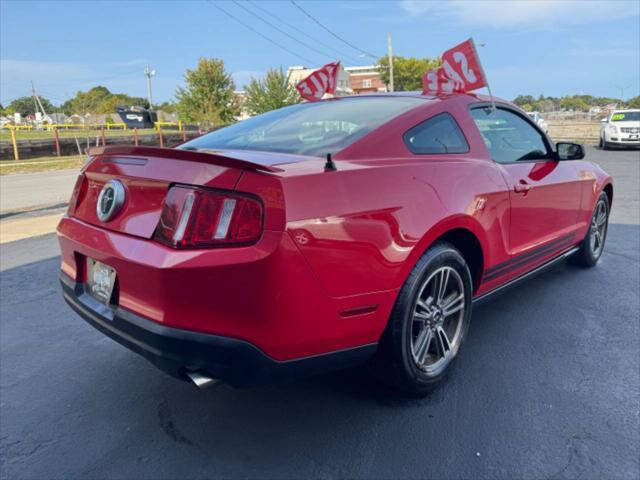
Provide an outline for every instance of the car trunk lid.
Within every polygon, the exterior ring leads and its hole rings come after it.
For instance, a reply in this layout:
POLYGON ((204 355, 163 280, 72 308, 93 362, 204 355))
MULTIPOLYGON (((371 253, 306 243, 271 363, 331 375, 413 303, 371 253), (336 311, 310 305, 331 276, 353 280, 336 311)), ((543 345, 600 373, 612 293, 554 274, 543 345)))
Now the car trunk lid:
POLYGON ((87 183, 84 195, 76 205, 73 216, 85 222, 110 230, 145 238, 151 238, 157 226, 169 187, 173 184, 186 184, 233 191, 243 171, 250 170, 271 174, 281 171, 274 163, 289 160, 272 154, 257 155, 253 152, 230 151, 206 152, 164 148, 116 146, 92 148, 89 153, 93 158, 84 171, 87 183), (124 188, 124 200, 121 207, 110 219, 100 220, 98 213, 98 201, 100 193, 109 181, 118 181, 124 188))

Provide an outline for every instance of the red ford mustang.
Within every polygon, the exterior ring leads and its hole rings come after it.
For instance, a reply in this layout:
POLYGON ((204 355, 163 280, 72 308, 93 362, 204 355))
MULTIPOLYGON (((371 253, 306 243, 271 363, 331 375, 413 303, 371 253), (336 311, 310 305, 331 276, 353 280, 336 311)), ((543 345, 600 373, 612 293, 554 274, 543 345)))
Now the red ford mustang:
POLYGON ((174 376, 193 380, 199 387, 220 380, 236 386, 247 386, 371 361, 384 380, 407 393, 422 394, 441 378, 459 351, 471 318, 473 304, 566 257, 586 266, 595 266, 603 250, 613 193, 612 179, 595 164, 582 160, 585 154, 580 144, 552 143, 521 109, 499 100, 494 109, 485 97, 459 94, 436 99, 417 94, 387 94, 341 98, 296 105, 264 114, 208 134, 174 148, 107 147, 94 150, 77 181, 67 213, 57 228, 62 252, 61 281, 66 302, 90 324, 174 376))

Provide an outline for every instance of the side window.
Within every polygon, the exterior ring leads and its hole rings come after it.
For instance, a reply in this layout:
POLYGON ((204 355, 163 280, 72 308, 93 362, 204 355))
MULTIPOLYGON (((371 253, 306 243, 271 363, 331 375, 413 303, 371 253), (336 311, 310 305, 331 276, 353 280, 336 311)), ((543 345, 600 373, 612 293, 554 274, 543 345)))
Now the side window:
POLYGON ((513 112, 503 109, 476 108, 471 111, 471 115, 475 122, 494 161, 504 163, 551 158, 551 155, 541 133, 528 122, 513 112))
POLYGON ((403 137, 405 144, 410 151, 415 154, 467 153, 469 148, 465 138, 453 117, 447 113, 441 113, 415 126, 405 133, 403 137))

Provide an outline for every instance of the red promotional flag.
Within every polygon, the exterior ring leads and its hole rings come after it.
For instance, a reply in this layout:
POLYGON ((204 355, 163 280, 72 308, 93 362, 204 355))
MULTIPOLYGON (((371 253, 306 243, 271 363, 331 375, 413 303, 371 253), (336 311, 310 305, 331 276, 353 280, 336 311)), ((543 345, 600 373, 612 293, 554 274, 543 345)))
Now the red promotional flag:
POLYGON ((305 100, 312 102, 321 100, 325 93, 334 94, 337 84, 340 61, 327 64, 312 73, 307 77, 296 85, 296 89, 305 100))
POLYGON ((442 56, 442 64, 438 69, 427 71, 423 77, 423 94, 430 95, 436 95, 465 92, 471 91, 488 85, 472 39, 470 39, 446 51, 442 56))

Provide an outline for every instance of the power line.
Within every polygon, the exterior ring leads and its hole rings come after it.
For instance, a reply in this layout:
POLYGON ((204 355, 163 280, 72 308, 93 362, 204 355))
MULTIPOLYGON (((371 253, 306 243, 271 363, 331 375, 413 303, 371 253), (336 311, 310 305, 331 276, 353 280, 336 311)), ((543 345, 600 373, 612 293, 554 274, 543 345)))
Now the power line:
POLYGON ((349 60, 355 64, 361 63, 359 60, 355 59, 349 55, 325 43, 310 35, 303 30, 294 25, 289 23, 270 12, 255 2, 250 0, 248 3, 252 4, 256 8, 267 15, 301 34, 320 45, 339 54, 339 56, 349 60))
POLYGON ((248 24, 239 19, 218 5, 213 3, 211 0, 208 0, 214 7, 221 11, 226 15, 234 20, 261 37, 285 51, 309 64, 313 64, 314 62, 298 54, 284 46, 258 31, 248 24))
POLYGON ((251 15, 273 28, 282 34, 290 38, 296 42, 315 52, 324 57, 332 58, 332 56, 325 53, 327 52, 323 52, 293 36, 267 20, 261 17, 236 0, 232 0, 236 5, 246 11, 251 15))
POLYGON ((305 15, 322 28, 337 39, 354 49, 369 57, 377 59, 378 57, 368 52, 363 50, 344 39, 335 33, 319 21, 305 10, 293 0, 289 1, 296 7, 305 15))

